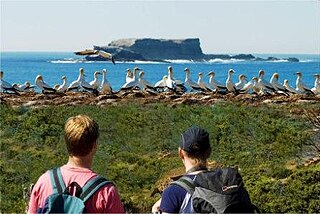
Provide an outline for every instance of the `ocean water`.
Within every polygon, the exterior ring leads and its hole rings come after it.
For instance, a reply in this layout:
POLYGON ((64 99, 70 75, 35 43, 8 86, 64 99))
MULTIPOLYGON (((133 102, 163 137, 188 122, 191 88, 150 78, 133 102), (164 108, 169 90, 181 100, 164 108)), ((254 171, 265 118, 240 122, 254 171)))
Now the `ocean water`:
MULTIPOLYGON (((232 82, 237 83, 239 74, 245 74, 249 80, 253 77, 258 75, 258 71, 262 68, 265 72, 265 79, 269 80, 274 72, 279 73, 279 79, 282 83, 284 79, 288 79, 291 86, 295 87, 296 76, 295 72, 299 71, 303 73, 303 82, 311 88, 313 86, 315 78, 313 75, 320 72, 320 55, 302 55, 252 54, 255 56, 265 58, 272 56, 281 58, 290 57, 297 57, 301 62, 288 62, 284 60, 280 60, 276 62, 258 62, 239 60, 224 60, 216 59, 209 62, 192 62, 184 60, 177 60, 166 63, 150 62, 116 62, 115 66, 110 62, 84 62, 80 60, 84 57, 74 55, 72 52, 0 52, 0 67, 4 74, 4 80, 11 83, 17 83, 21 84, 28 81, 34 84, 35 77, 40 73, 43 77, 45 82, 52 86, 62 83, 61 76, 66 75, 68 84, 77 79, 79 72, 79 68, 85 68, 86 80, 89 82, 93 80, 93 73, 98 70, 107 69, 107 78, 114 90, 119 89, 125 82, 126 69, 131 68, 138 67, 144 70, 145 74, 145 79, 154 84, 167 74, 167 68, 169 65, 173 67, 173 72, 174 78, 184 81, 185 77, 184 68, 186 67, 190 68, 192 80, 197 81, 199 72, 206 74, 210 71, 215 71, 217 81, 224 83, 227 77, 227 71, 234 68, 235 72, 232 82)), ((208 77, 204 75, 204 80, 208 82, 208 77)))

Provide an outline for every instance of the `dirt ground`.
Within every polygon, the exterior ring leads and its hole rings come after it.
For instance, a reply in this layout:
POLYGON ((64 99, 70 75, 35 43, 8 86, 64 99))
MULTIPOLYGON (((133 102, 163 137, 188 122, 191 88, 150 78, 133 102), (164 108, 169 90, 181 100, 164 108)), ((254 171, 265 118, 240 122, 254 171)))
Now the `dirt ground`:
POLYGON ((170 105, 185 104, 199 104, 210 105, 218 102, 229 101, 235 101, 246 104, 253 105, 257 105, 265 103, 268 104, 280 104, 303 103, 315 103, 320 102, 320 96, 294 95, 287 96, 281 95, 267 95, 261 96, 253 94, 238 94, 240 95, 228 94, 223 95, 211 93, 190 93, 180 94, 169 92, 157 93, 159 94, 137 91, 132 91, 128 92, 120 92, 116 94, 104 95, 96 96, 92 94, 84 92, 69 92, 65 94, 47 94, 25 93, 20 95, 0 93, 0 103, 5 103, 14 106, 34 107, 55 105, 58 106, 91 105, 103 106, 129 103, 131 102, 143 104, 158 103, 165 103, 170 105))

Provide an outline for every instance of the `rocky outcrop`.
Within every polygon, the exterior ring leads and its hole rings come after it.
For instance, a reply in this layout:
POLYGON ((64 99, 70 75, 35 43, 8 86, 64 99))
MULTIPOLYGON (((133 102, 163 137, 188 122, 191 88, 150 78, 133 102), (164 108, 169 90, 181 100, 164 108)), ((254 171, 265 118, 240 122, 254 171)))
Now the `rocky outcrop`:
MULTIPOLYGON (((99 50, 103 50, 109 52, 113 54, 116 60, 125 61, 142 60, 155 61, 172 60, 176 59, 195 60, 203 60, 204 56, 200 46, 200 39, 196 38, 178 40, 156 39, 144 38, 146 39, 122 39, 113 41, 106 46, 94 46, 94 49, 99 50)), ((88 57, 87 59, 93 59, 88 57)))
MULTIPOLYGON (((155 61, 178 60, 207 61, 216 59, 227 60, 235 59, 236 60, 270 61, 276 61, 283 60, 291 62, 296 62, 300 61, 296 58, 291 58, 281 59, 274 57, 270 57, 266 59, 256 57, 251 54, 240 54, 236 55, 218 54, 204 54, 202 51, 199 38, 192 38, 176 40, 162 39, 143 38, 141 39, 124 39, 116 40, 111 42, 106 46, 94 46, 94 50, 103 50, 107 52, 112 53, 116 61, 134 61, 138 60, 145 61, 155 61)), ((86 59, 89 60, 106 60, 99 56, 87 56, 86 59)))

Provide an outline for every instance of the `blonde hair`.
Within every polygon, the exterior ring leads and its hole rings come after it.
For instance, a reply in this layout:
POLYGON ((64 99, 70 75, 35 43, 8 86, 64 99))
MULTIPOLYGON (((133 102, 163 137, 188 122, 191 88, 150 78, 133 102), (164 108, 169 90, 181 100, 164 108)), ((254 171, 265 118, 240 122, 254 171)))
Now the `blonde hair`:
POLYGON ((89 117, 85 115, 76 115, 78 116, 70 117, 67 121, 64 128, 65 134, 64 132, 65 141, 69 155, 74 156, 85 156, 91 152, 99 136, 99 126, 94 120, 89 117))

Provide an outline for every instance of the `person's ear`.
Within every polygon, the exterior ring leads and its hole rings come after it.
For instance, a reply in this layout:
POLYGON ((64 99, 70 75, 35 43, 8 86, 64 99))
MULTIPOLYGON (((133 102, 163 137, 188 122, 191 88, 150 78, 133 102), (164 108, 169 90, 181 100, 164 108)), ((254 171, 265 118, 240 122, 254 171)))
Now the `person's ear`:
POLYGON ((183 159, 184 159, 184 152, 179 146, 178 153, 180 158, 183 159))
POLYGON ((96 141, 93 146, 92 151, 95 152, 96 152, 98 145, 98 141, 96 141))

